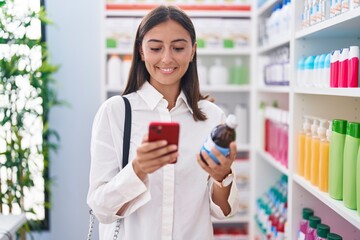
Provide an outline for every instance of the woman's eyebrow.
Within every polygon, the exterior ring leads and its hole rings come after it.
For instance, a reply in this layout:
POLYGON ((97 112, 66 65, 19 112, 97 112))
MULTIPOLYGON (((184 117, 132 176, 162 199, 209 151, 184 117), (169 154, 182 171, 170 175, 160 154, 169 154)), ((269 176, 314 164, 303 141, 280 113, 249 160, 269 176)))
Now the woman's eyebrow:
MULTIPOLYGON (((171 43, 178 42, 189 42, 185 39, 179 38, 181 39, 176 39, 170 42, 173 42, 171 43)), ((163 43, 163 41, 162 40, 154 39, 150 39, 146 42, 156 42, 163 43)))

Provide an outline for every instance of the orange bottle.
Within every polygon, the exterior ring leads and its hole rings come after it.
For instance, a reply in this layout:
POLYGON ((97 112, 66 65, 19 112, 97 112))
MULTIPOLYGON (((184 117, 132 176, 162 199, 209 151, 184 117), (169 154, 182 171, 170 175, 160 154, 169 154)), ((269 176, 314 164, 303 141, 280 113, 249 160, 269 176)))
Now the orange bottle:
POLYGON ((320 142, 320 150, 319 171, 319 189, 324 192, 328 192, 328 181, 329 161, 329 150, 330 142, 332 127, 332 123, 333 122, 329 121, 329 126, 327 130, 326 131, 326 138, 321 139, 320 142))
POLYGON ((309 120, 306 116, 304 119, 303 126, 302 130, 299 132, 298 139, 298 143, 297 166, 297 171, 299 175, 304 177, 305 167, 304 169, 305 157, 305 144, 306 134, 310 132, 310 125, 309 120))
MULTIPOLYGON (((310 182, 315 186, 319 185, 318 184, 319 161, 320 140, 319 133, 320 126, 319 125, 319 120, 314 118, 312 128, 311 127, 312 132, 311 147, 311 151, 310 170, 310 182)), ((326 129, 324 128, 322 130, 325 134, 326 129)))
MULTIPOLYGON (((304 177, 308 180, 310 180, 311 162, 311 158, 312 152, 311 154, 312 148, 311 150, 312 135, 311 131, 308 131, 305 136, 305 148, 304 165, 304 177)), ((313 128, 312 126, 311 124, 311 128, 313 128)))

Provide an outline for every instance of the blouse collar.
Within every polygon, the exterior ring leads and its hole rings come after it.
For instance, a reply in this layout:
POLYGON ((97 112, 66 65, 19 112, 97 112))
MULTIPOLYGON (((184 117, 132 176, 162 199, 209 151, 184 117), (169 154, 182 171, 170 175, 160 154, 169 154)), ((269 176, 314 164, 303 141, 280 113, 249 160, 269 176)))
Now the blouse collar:
MULTIPOLYGON (((146 81, 137 92, 139 95, 145 102, 151 110, 154 110, 159 104, 162 100, 165 100, 163 95, 159 92, 147 81, 146 81)), ((176 106, 182 102, 184 102, 187 107, 191 113, 193 115, 193 111, 189 104, 188 103, 185 94, 181 91, 176 101, 176 106)))

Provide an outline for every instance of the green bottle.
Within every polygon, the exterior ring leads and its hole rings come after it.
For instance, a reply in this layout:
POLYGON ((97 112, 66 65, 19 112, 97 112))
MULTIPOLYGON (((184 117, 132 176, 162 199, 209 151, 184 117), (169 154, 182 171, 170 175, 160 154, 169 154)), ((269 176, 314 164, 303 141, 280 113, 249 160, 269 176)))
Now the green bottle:
POLYGON ((360 144, 360 123, 354 122, 349 122, 347 125, 347 133, 345 139, 344 151, 343 168, 343 199, 344 205, 348 208, 353 209, 357 209, 356 190, 357 163, 357 159, 358 151, 360 144))
MULTIPOLYGON (((357 196, 359 196, 360 192, 360 173, 359 175, 360 171, 360 146, 359 146, 357 158, 357 173, 358 173, 356 177, 356 184, 357 192, 357 196)), ((357 200, 357 211, 360 216, 360 197, 358 197, 357 200)))
POLYGON ((327 240, 342 240, 343 239, 340 235, 333 233, 328 233, 327 238, 327 240))
POLYGON ((235 61, 235 65, 230 68, 230 84, 243 85, 247 84, 249 83, 248 76, 248 70, 246 66, 244 66, 243 61, 242 59, 238 58, 236 58, 235 61))
POLYGON ((347 122, 346 120, 338 119, 332 119, 332 132, 330 141, 329 158, 329 179, 328 184, 330 197, 331 197, 337 200, 342 200, 343 196, 343 156, 347 122))

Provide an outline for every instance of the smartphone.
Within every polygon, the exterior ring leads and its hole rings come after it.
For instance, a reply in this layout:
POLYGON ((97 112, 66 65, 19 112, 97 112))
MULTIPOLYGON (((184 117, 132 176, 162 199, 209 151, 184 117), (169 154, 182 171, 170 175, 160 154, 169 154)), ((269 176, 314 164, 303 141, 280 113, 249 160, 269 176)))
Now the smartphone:
POLYGON ((149 141, 166 140, 168 140, 167 141, 169 145, 174 144, 178 146, 179 138, 179 132, 180 128, 179 123, 175 122, 151 122, 149 125, 149 141))

